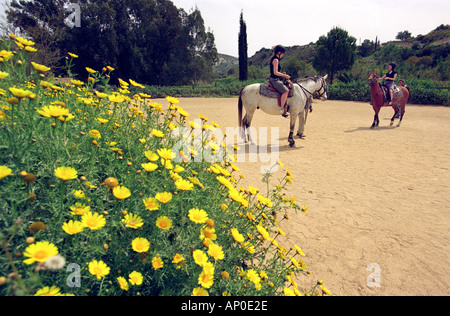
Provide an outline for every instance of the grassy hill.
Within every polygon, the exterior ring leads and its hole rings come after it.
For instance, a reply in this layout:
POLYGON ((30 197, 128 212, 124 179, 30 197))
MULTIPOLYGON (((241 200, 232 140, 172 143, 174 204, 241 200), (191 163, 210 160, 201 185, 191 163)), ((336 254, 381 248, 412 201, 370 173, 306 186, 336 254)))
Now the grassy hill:
MULTIPOLYGON (((398 65, 398 69, 405 78, 426 79, 445 81, 450 80, 450 62, 448 58, 450 51, 450 25, 441 25, 427 34, 409 38, 403 41, 393 41, 381 44, 375 49, 374 43, 367 40, 359 47, 357 52, 358 56, 352 69, 342 73, 337 77, 343 82, 366 79, 368 70, 383 73, 387 68, 387 63, 394 62, 398 65)), ((287 47, 286 58, 284 62, 285 70, 289 69, 291 74, 294 67, 301 67, 300 74, 315 75, 312 65, 316 50, 316 43, 306 45, 287 47), (294 63, 294 60, 301 63, 294 63)), ((273 51, 267 48, 263 48, 248 59, 250 71, 253 75, 252 79, 256 79, 259 74, 263 78, 268 76, 268 62, 273 51)), ((231 56, 219 54, 219 63, 216 67, 216 73, 219 78, 230 76, 237 76, 238 58, 231 56)))

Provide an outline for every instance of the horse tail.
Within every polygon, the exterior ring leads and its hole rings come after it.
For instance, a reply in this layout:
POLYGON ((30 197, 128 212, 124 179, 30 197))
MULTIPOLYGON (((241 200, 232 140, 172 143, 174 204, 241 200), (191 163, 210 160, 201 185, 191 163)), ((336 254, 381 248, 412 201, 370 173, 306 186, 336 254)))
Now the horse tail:
POLYGON ((409 86, 404 87, 407 89, 408 93, 408 98, 406 102, 407 105, 410 99, 411 95, 411 94, 409 86))
POLYGON ((242 93, 244 89, 243 88, 240 92, 239 96, 238 107, 238 121, 239 127, 242 127, 242 124, 243 108, 242 93))

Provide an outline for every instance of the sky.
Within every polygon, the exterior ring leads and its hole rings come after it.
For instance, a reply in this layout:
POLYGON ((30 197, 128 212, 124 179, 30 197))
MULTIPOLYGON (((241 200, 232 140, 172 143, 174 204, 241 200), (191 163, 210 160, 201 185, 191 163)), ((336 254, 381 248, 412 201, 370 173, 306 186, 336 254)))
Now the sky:
POLYGON ((320 36, 325 35, 334 27, 340 27, 357 39, 357 44, 366 39, 374 41, 377 36, 381 43, 394 40, 399 32, 407 30, 414 36, 421 34, 425 35, 442 24, 450 24, 450 0, 370 0, 282 0, 278 1, 270 0, 172 0, 175 6, 189 12, 196 7, 200 10, 206 26, 214 34, 216 46, 219 53, 238 57, 238 49, 239 19, 242 10, 247 27, 248 56, 252 56, 262 48, 270 48, 278 44, 286 46, 305 45, 318 40, 320 36))
MULTIPOLYGON (((313 0, 172 0, 175 6, 189 12, 196 7, 200 10, 205 23, 205 27, 214 33, 216 46, 219 53, 238 57, 238 49, 239 19, 242 10, 247 27, 248 56, 252 56, 262 48, 270 48, 278 44, 286 46, 305 45, 318 40, 320 36, 325 35, 334 27, 341 27, 358 40, 357 44, 367 39, 375 41, 376 36, 382 43, 393 40, 399 32, 407 30, 414 36, 421 34, 426 34, 442 24, 450 24, 450 0, 313 0)), ((3 14, 3 6, 0 5, 0 18, 3 14)), ((0 0, 1 5, 9 0, 0 0)))

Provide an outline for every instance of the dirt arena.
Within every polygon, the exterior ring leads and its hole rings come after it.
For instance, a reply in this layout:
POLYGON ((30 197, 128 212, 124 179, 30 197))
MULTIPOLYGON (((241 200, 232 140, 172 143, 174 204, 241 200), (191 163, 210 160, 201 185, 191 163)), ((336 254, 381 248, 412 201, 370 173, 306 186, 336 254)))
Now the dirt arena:
MULTIPOLYGON (((450 257, 449 234, 450 212, 450 108, 444 107, 407 105, 406 114, 401 127, 388 127, 394 111, 390 108, 383 108, 380 114, 380 127, 374 130, 370 129, 374 113, 369 103, 326 101, 315 101, 307 122, 304 141, 296 138, 296 148, 289 148, 287 141, 289 130, 289 120, 257 111, 252 126, 257 127, 280 127, 279 154, 281 160, 293 173, 294 181, 288 193, 297 197, 299 205, 306 205, 309 209, 306 215, 292 213, 289 221, 282 227, 291 243, 299 245, 306 254, 305 262, 312 273, 308 280, 322 279, 329 290, 335 295, 378 295, 450 295, 450 257), (379 287, 369 287, 367 279, 379 282, 379 287)), ((180 100, 180 105, 191 114, 190 119, 196 119, 200 113, 224 127, 237 127, 237 99, 194 98, 180 100)), ((242 173, 247 176, 243 185, 260 185, 262 177, 260 170, 261 163, 239 163, 242 173)), ((274 180, 284 176, 284 171, 274 174, 274 180)))

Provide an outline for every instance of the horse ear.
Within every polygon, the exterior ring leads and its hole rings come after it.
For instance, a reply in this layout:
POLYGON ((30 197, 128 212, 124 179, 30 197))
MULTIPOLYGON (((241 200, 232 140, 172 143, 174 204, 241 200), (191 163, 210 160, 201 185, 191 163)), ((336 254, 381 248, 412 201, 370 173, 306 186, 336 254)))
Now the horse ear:
POLYGON ((323 78, 325 79, 323 80, 327 80, 328 76, 328 74, 326 74, 323 78))

